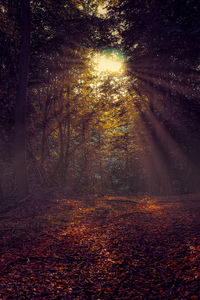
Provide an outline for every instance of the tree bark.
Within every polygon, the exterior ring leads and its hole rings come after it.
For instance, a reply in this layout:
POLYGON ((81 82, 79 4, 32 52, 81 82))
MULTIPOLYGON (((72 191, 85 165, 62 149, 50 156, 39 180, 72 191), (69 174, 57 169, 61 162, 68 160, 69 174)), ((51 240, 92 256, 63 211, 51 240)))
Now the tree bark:
POLYGON ((66 103, 67 109, 67 138, 65 150, 64 161, 65 170, 64 175, 64 181, 65 183, 67 179, 67 175, 69 163, 69 152, 71 140, 71 110, 70 112, 71 107, 70 90, 70 86, 68 83, 67 92, 67 105, 66 103))
POLYGON ((26 134, 25 117, 25 113, 27 93, 28 78, 29 68, 30 46, 30 0, 21 0, 21 49, 19 67, 19 78, 17 94, 16 99, 15 124, 15 166, 16 184, 18 193, 18 197, 21 198, 28 194, 28 182, 26 166, 26 134))

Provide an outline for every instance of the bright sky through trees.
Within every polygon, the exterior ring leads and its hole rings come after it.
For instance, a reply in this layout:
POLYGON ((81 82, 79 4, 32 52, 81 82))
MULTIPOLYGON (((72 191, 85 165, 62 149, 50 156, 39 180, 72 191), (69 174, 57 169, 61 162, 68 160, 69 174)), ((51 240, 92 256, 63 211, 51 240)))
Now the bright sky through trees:
POLYGON ((120 75, 122 75, 124 72, 125 67, 123 58, 119 55, 117 53, 103 54, 99 53, 101 54, 96 54, 93 59, 95 72, 100 73, 114 73, 120 75))

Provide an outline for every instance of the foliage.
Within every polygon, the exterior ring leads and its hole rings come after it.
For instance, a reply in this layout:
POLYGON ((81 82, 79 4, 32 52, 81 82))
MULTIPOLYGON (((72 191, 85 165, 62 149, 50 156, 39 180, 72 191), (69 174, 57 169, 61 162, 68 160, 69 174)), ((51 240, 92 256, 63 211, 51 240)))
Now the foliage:
MULTIPOLYGON (((142 143, 151 146, 142 158, 146 175, 146 179, 151 187, 146 188, 152 193, 168 193, 172 187, 171 193, 194 191, 198 185, 200 170, 198 155, 200 145, 198 140, 199 132, 199 116, 200 112, 198 75, 199 71, 199 7, 195 1, 171 1, 159 2, 161 1, 131 1, 127 0, 116 3, 110 10, 110 15, 116 23, 120 24, 122 40, 122 48, 128 59, 127 64, 132 80, 132 88, 140 98, 148 99, 149 105, 140 114, 141 123, 143 123, 142 131, 137 130, 139 135, 146 133, 142 143)), ((136 108, 141 111, 139 102, 136 108)))
MULTIPOLYGON (((199 136, 200 132, 199 121, 200 108, 198 75, 199 71, 199 6, 193 1, 185 1, 180 5, 179 1, 128 1, 70 1, 60 0, 56 2, 46 1, 31 1, 32 28, 31 33, 31 49, 28 92, 26 112, 26 152, 28 176, 32 186, 40 184, 47 185, 62 185, 76 191, 99 192, 113 189, 121 192, 163 194, 197 192, 200 176, 199 152, 200 148, 199 136), (126 73, 122 76, 96 74, 91 62, 95 52, 120 51, 124 54, 126 73), (102 16, 98 11, 99 5, 106 6, 107 14, 102 16)), ((7 192, 6 182, 14 182, 13 158, 16 98, 17 83, 19 75, 20 33, 19 28, 20 2, 14 1, 1 1, 0 11, 1 17, 1 60, 2 76, 0 98, 2 116, 0 123, 1 134, 0 143, 2 174, 2 194, 7 192), (12 169, 7 181, 7 169, 12 169)), ((16 193, 13 187, 11 194, 16 193)))

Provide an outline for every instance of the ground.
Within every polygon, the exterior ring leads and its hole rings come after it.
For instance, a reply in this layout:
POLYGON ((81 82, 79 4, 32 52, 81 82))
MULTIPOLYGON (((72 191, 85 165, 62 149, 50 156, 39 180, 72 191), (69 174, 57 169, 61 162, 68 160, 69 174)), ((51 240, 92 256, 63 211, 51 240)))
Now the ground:
POLYGON ((189 299, 196 300, 200 298, 200 195, 177 196, 171 197, 155 197, 139 196, 141 197, 97 195, 70 197, 62 193, 50 193, 51 196, 39 193, 38 195, 33 195, 18 207, 9 211, 0 214, 0 237, 1 241, 0 258, 0 299, 100 299, 189 299))

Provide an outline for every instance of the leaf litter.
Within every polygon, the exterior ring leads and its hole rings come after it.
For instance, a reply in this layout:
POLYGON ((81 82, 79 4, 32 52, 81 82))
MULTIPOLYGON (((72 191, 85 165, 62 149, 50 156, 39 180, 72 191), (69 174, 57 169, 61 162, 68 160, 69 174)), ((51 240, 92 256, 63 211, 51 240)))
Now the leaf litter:
POLYGON ((48 201, 42 206, 39 197, 30 201, 26 208, 16 209, 0 218, 0 235, 2 243, 0 251, 0 299, 141 299, 199 299, 200 293, 200 235, 199 231, 200 209, 200 200, 193 201, 179 197, 166 198, 134 197, 88 195, 68 198, 60 194, 56 200, 48 201))

